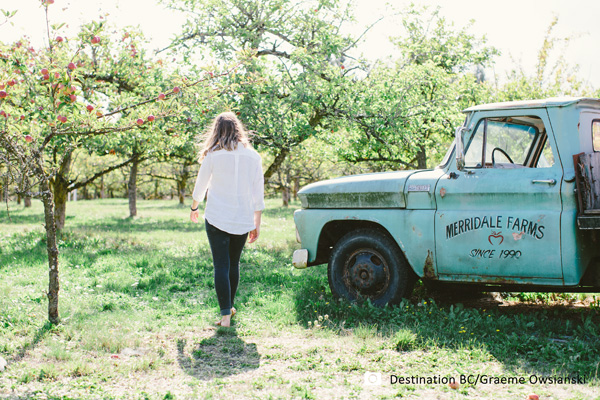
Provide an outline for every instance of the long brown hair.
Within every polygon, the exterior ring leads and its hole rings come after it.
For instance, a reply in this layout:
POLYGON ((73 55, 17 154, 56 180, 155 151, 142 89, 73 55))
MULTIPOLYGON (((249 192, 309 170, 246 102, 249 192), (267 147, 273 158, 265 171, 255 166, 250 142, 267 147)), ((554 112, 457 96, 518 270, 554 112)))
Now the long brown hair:
POLYGON ((200 162, 210 151, 214 151, 224 149, 228 151, 235 150, 240 142, 246 147, 249 145, 248 134, 242 123, 233 112, 223 112, 215 118, 205 133, 202 148, 199 155, 200 162))

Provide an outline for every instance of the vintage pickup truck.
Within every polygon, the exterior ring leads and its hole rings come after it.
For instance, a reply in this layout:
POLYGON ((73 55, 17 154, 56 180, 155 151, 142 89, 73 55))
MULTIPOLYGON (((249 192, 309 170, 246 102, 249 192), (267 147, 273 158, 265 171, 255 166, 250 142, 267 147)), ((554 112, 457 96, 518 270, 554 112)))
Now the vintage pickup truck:
POLYGON ((475 106, 463 111, 466 116, 464 124, 456 130, 455 139, 444 160, 433 170, 399 171, 348 176, 310 184, 298 192, 303 207, 294 214, 298 238, 302 248, 294 252, 293 265, 298 268, 328 263, 328 280, 333 296, 350 300, 370 299, 374 305, 395 304, 411 294, 415 282, 419 278, 434 287, 463 287, 467 284, 493 291, 600 291, 600 199, 600 107, 600 99, 582 98, 553 98, 542 100, 508 102, 475 106))

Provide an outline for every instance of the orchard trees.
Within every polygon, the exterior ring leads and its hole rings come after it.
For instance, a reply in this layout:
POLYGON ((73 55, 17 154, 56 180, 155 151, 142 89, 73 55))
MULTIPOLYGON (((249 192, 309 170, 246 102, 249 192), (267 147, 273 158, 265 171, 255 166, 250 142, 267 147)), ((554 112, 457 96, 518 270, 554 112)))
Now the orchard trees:
MULTIPOLYGON (((58 260, 57 233, 64 225, 64 207, 68 191, 90 182, 106 173, 133 161, 134 157, 92 174, 84 182, 70 176, 75 149, 82 148, 95 152, 103 142, 100 138, 116 135, 137 135, 144 127, 169 118, 180 118, 186 99, 198 97, 197 102, 213 89, 202 83, 212 80, 208 75, 189 82, 176 78, 171 86, 167 81, 172 78, 163 72, 163 65, 143 56, 139 45, 129 32, 118 38, 111 37, 100 22, 83 27, 78 37, 65 38, 48 25, 48 47, 36 50, 25 38, 13 44, 0 43, 0 173, 15 186, 12 190, 23 195, 41 198, 44 208, 49 268, 48 317, 53 324, 58 322, 59 265, 58 260), (178 102, 166 102, 170 97, 178 98, 178 102), (154 116, 154 121, 148 121, 149 114, 154 116)), ((152 138, 157 145, 168 140, 157 132, 152 132, 163 139, 152 138)), ((43 1, 46 16, 51 3, 43 1)), ((140 141, 151 140, 140 136, 140 141)))
POLYGON ((344 113, 348 122, 345 133, 338 134, 335 143, 343 158, 349 161, 378 163, 380 167, 407 168, 427 168, 427 162, 452 136, 453 130, 461 120, 460 110, 488 95, 489 88, 481 84, 470 70, 477 66, 489 63, 496 50, 485 46, 485 38, 479 39, 468 33, 467 28, 456 30, 439 15, 439 9, 430 12, 425 9, 410 8, 403 15, 405 35, 392 40, 402 52, 400 56, 392 65, 379 62, 364 80, 355 83, 344 113))
POLYGON ((185 47, 199 52, 208 53, 221 60, 228 60, 241 50, 252 51, 254 56, 233 79, 243 80, 252 84, 241 85, 239 92, 230 99, 236 103, 242 119, 255 133, 254 140, 261 148, 272 154, 272 161, 265 171, 265 182, 275 173, 293 148, 327 127, 328 117, 336 114, 347 93, 351 71, 360 64, 349 56, 349 52, 355 48, 357 39, 343 33, 343 25, 351 19, 351 9, 344 6, 341 0, 316 0, 304 1, 268 0, 164 0, 173 7, 189 11, 191 16, 180 37, 174 42, 174 46, 185 47))

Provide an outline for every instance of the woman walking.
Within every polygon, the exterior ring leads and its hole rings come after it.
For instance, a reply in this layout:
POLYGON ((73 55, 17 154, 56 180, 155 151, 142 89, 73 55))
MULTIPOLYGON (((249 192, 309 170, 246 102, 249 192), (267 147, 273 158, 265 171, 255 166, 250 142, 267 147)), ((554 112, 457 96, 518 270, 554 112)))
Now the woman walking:
POLYGON ((234 113, 226 112, 217 116, 209 128, 200 155, 201 165, 192 196, 193 200, 190 217, 191 221, 197 224, 199 215, 198 207, 208 191, 204 216, 206 230, 213 258, 215 287, 222 318, 215 324, 229 328, 231 317, 237 312, 233 306, 239 280, 239 262, 242 250, 247 240, 251 243, 257 240, 260 232, 261 214, 264 207, 264 187, 261 157, 250 145, 247 132, 234 113))

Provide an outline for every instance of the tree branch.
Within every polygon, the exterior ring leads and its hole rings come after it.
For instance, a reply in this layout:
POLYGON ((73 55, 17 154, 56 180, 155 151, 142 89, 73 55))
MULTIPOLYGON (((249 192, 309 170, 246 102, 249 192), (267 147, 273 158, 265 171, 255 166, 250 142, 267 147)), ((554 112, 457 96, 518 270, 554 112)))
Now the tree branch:
MULTIPOLYGON (((97 173, 85 181, 74 184, 69 184, 69 191, 83 187, 92 182, 96 179, 108 173, 121 168, 126 165, 134 161, 137 157, 136 155, 128 160, 122 163, 108 168, 104 170, 97 173)), ((146 158, 139 159, 140 162, 146 160, 146 158)))

